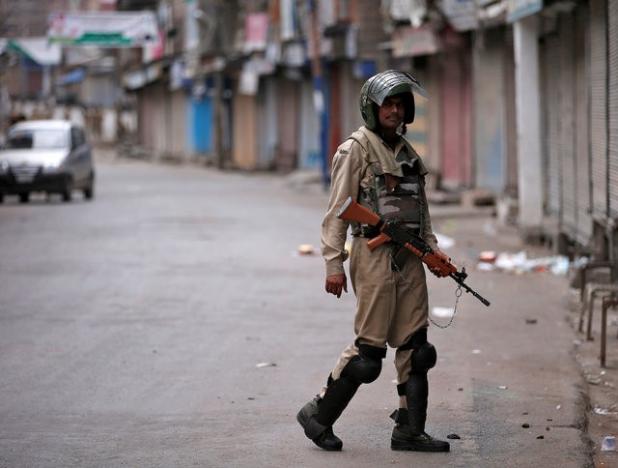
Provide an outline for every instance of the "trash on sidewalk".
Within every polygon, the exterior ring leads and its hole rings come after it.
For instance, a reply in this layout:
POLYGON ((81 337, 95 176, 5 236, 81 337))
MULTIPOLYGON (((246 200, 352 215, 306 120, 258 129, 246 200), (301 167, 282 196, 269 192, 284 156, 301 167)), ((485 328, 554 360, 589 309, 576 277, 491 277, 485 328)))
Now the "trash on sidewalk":
POLYGON ((595 414, 602 415, 614 415, 618 414, 618 412, 614 411, 611 411, 611 409, 599 407, 600 406, 595 406, 593 410, 595 414))
POLYGON ((297 249, 298 254, 303 255, 312 255, 315 253, 313 245, 309 244, 300 244, 297 249))
POLYGON ((616 440, 615 436, 605 436, 602 441, 601 447, 601 451, 616 451, 616 440))
POLYGON ((528 428, 530 427, 529 423, 523 423, 522 426, 522 428, 528 428))
POLYGON ((497 269, 518 274, 529 272, 550 272, 555 275, 559 276, 563 276, 567 274, 569 267, 569 259, 563 255, 534 258, 528 258, 527 253, 522 251, 516 253, 502 252, 496 255, 493 251, 483 251, 479 256, 479 261, 476 268, 481 271, 490 271, 497 269))
POLYGON ((261 362, 255 365, 257 366, 255 367, 259 368, 272 367, 276 367, 277 365, 276 363, 272 362, 261 362))
POLYGON ((527 260, 526 252, 522 251, 514 254, 503 252, 498 255, 494 263, 497 268, 507 271, 512 271, 523 270, 525 264, 527 260))
POLYGON ((481 350, 479 349, 474 349, 473 351, 472 349, 472 354, 480 354, 481 352, 481 350))
POLYGON ((497 255, 495 251, 481 251, 479 255, 479 261, 482 262, 489 263, 493 263, 497 260, 497 255))
POLYGON ((497 387, 498 389, 502 390, 506 390, 508 387, 504 385, 501 385, 497 387))
POLYGON ((459 434, 454 433, 452 433, 447 435, 447 439, 452 439, 457 440, 462 438, 458 435, 459 434))
POLYGON ((431 315, 435 318, 451 318, 454 314, 454 310, 453 308, 445 307, 433 307, 431 313, 431 315))
POLYGON ((526 318, 525 321, 526 324, 531 324, 529 325, 536 324, 537 324, 538 320, 534 318, 526 318))
POLYGON ((544 435, 540 435, 535 438, 537 439, 544 439, 544 435))

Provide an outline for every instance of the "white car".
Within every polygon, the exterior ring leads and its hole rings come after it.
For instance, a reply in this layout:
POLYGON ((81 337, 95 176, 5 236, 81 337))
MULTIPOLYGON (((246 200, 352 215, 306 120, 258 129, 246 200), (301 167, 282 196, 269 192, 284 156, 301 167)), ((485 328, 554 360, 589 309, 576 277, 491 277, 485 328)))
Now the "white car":
POLYGON ((25 121, 16 124, 9 129, 4 147, 0 152, 0 202, 3 202, 4 195, 17 194, 22 203, 28 202, 31 192, 59 193, 64 201, 71 201, 73 189, 83 191, 85 199, 92 199, 94 195, 95 173, 91 147, 88 143, 82 128, 64 120, 41 120, 37 121, 25 121))

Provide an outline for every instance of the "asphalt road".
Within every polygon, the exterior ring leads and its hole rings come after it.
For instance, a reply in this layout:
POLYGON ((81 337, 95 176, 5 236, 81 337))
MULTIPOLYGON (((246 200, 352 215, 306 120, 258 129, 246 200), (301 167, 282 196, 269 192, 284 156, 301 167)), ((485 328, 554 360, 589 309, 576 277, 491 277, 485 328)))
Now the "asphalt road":
MULTIPOLYGON (((454 325, 444 331, 432 326, 429 337, 439 351, 438 365, 430 372, 429 432, 440 437, 457 432, 448 455, 391 452, 389 413, 396 407, 392 349, 387 356, 381 377, 374 383, 361 389, 334 429, 344 441, 343 453, 324 453, 305 438, 295 419, 296 411, 320 389, 339 353, 352 339, 353 295, 338 300, 323 293, 323 265, 320 256, 298 256, 298 244, 319 244, 319 226, 326 199, 317 189, 291 189, 280 176, 221 173, 203 168, 166 166, 126 161, 104 161, 99 163, 97 194, 91 203, 77 197, 70 203, 34 197, 27 206, 7 197, 0 211, 0 467, 371 467, 394 466, 457 467, 580 467, 589 464, 589 452, 581 431, 580 376, 570 354, 573 336, 564 318, 564 279, 545 274, 516 276, 497 273, 472 273, 469 281, 493 302, 487 309, 467 294, 462 298, 454 325), (537 324, 525 323, 532 316, 537 324)), ((457 239, 451 255, 471 267, 478 251, 486 248, 515 249, 519 243, 510 233, 492 233, 490 218, 440 218, 436 208, 435 229, 457 239)), ((453 306, 454 288, 447 279, 430 279, 431 306, 453 306)))

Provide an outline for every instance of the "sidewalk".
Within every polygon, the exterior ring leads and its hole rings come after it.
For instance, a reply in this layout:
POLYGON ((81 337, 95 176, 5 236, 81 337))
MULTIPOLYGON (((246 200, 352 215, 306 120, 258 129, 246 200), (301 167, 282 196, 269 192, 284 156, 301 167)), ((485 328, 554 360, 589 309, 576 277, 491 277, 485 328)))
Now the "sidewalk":
MULTIPOLYGON (((455 246, 448 251, 460 266, 466 266, 469 273, 469 283, 493 303, 489 308, 481 307, 470 295, 460 302, 461 311, 455 319, 455 326, 466 332, 455 345, 469 362, 471 379, 479 388, 473 388, 474 411, 480 411, 479 420, 488 425, 479 432, 481 451, 494 452, 489 466, 589 466, 591 461, 586 435, 586 383, 573 357, 575 334, 568 324, 566 302, 568 283, 566 277, 553 275, 549 272, 534 272, 518 274, 498 271, 484 272, 476 270, 479 253, 485 250, 514 253, 525 250, 529 257, 537 258, 552 255, 545 248, 523 244, 516 229, 499 225, 494 218, 482 214, 453 217, 438 207, 431 207, 434 230, 455 240, 455 246), (495 453, 496 447, 490 447, 492 441, 504 444, 504 448, 495 453), (496 432, 500 434, 501 441, 493 438, 496 432), (483 436, 490 439, 483 444, 483 436)), ((434 284, 439 281, 430 277, 430 291, 434 291, 432 305, 447 305, 452 297, 436 301, 434 284)), ((450 330, 442 331, 433 329, 432 335, 448 335, 450 330)), ((453 348, 454 336, 445 346, 453 348)))
MULTIPOLYGON (((618 451, 601 451, 603 438, 607 436, 618 437, 618 339, 617 335, 618 315, 617 311, 608 310, 607 347, 606 368, 600 368, 600 325, 601 311, 600 301, 596 301, 593 320, 593 341, 586 341, 585 333, 578 334, 574 342, 574 355, 582 369, 585 378, 588 401, 586 407, 588 436, 591 440, 595 467, 613 467, 618 466, 618 451)), ((570 318, 573 329, 577 330, 581 305, 579 298, 579 291, 572 290, 569 298, 570 318)))
MULTIPOLYGON (((556 291, 548 287, 543 301, 551 301, 561 305, 565 320, 571 325, 572 343, 565 343, 564 351, 574 358, 581 374, 574 383, 580 394, 576 402, 576 427, 584 430, 584 443, 588 445, 594 467, 609 467, 618 466, 618 451, 601 451, 603 439, 607 436, 618 437, 618 355, 617 336, 618 312, 610 309, 608 313, 607 361, 605 368, 601 368, 599 359, 600 349, 600 300, 596 301, 593 320, 593 341, 587 341, 584 333, 577 333, 581 305, 579 290, 569 289, 569 282, 566 277, 549 279, 549 273, 524 273, 530 280, 551 283, 556 283, 556 291)), ((531 246, 520 241, 515 227, 502 227, 490 218, 486 218, 478 226, 483 229, 486 250, 498 250, 491 240, 492 236, 501 238, 499 244, 505 241, 510 245, 508 250, 513 253, 523 249, 532 257, 551 255, 551 253, 541 248, 531 246)), ((453 216, 446 207, 436 206, 432 208, 432 218, 447 218, 453 216)), ((482 217, 483 211, 479 209, 476 215, 482 217)), ((475 216, 469 212, 466 216, 475 216)), ((569 277, 574 273, 570 270, 569 277)))

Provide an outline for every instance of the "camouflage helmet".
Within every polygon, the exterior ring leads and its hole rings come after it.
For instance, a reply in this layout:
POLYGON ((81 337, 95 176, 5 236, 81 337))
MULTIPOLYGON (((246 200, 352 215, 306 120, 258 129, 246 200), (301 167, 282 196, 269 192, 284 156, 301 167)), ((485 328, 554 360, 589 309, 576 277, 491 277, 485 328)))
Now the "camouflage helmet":
POLYGON ((404 124, 408 124, 413 122, 415 113, 414 92, 426 97, 426 93, 419 83, 411 74, 394 70, 388 70, 370 77, 364 84, 361 90, 360 101, 360 108, 362 117, 367 127, 372 130, 377 129, 379 122, 378 117, 375 113, 373 103, 380 107, 387 97, 399 94, 407 94, 404 104, 405 104, 404 124))

